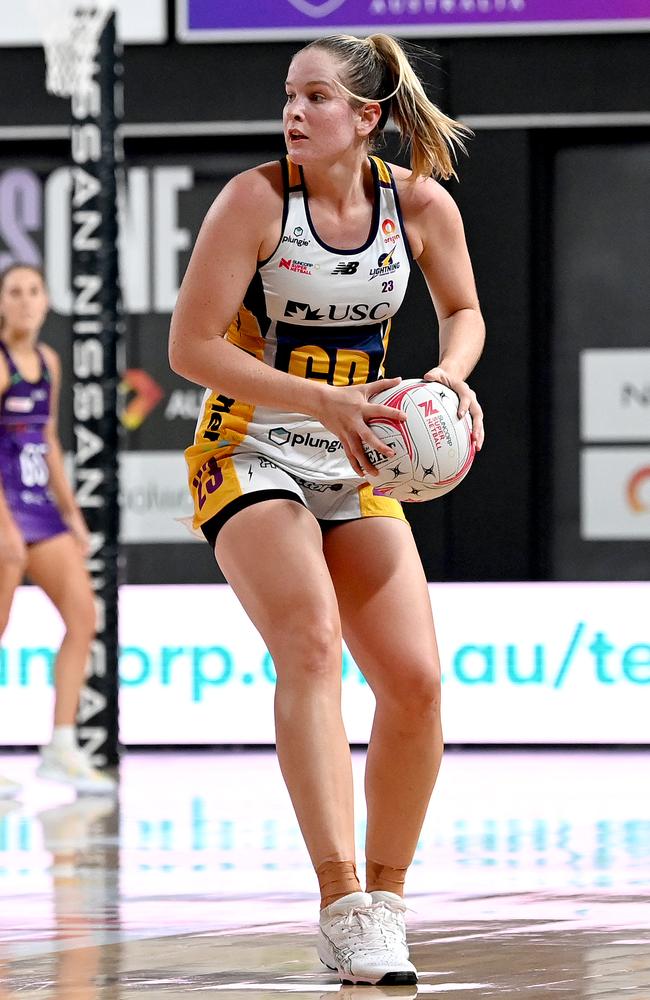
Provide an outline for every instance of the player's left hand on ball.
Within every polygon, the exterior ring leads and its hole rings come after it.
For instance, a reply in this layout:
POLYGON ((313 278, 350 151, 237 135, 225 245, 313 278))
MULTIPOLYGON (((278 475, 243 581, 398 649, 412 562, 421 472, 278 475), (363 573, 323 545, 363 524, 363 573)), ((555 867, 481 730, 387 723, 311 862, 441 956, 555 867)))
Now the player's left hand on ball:
POLYGON ((438 366, 425 373, 423 377, 424 381, 434 381, 448 386, 459 396, 458 418, 462 419, 468 412, 472 420, 472 438, 477 452, 481 450, 485 437, 483 419, 483 412, 475 393, 465 381, 451 375, 442 366, 438 366))

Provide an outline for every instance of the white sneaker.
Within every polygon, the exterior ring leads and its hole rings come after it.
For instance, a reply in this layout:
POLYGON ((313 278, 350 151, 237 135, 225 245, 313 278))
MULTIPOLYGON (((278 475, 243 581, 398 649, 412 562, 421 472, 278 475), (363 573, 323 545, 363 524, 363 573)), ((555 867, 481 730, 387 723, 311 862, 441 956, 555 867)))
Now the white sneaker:
POLYGON ((11 799, 16 797, 21 792, 22 788, 20 784, 13 781, 0 775, 0 799, 11 799))
POLYGON ((114 779, 100 772, 93 767, 88 758, 81 748, 75 748, 61 750, 46 746, 41 749, 41 762, 37 769, 36 773, 39 777, 62 782, 72 785, 79 794, 108 795, 115 793, 116 783, 114 779))
POLYGON ((374 985, 408 985, 417 982, 417 973, 408 956, 404 917, 405 905, 399 896, 386 892, 366 893, 359 892, 346 895, 321 911, 317 948, 320 959, 327 967, 338 973, 343 983, 362 983, 374 985))

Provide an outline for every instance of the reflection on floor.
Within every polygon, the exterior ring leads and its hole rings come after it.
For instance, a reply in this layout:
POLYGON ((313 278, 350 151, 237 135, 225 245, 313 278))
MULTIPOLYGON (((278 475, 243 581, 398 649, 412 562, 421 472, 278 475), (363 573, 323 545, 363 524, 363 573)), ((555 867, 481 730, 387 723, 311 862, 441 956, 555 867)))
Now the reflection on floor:
MULTIPOLYGON (((421 973, 419 987, 342 987, 317 961, 313 945, 317 905, 316 884, 273 753, 130 754, 122 762, 119 802, 80 798, 35 778, 35 757, 8 755, 0 759, 0 772, 25 784, 18 803, 0 802, 0 999, 123 1000, 140 995, 165 1000, 210 993, 228 1000, 315 997, 339 993, 345 1000, 451 994, 460 1000, 488 997, 650 999, 650 755, 642 753, 447 753, 408 883, 412 956, 421 973)), ((363 802, 358 798, 358 845, 363 854, 363 802)), ((363 756, 355 754, 355 780, 362 789, 363 756)))

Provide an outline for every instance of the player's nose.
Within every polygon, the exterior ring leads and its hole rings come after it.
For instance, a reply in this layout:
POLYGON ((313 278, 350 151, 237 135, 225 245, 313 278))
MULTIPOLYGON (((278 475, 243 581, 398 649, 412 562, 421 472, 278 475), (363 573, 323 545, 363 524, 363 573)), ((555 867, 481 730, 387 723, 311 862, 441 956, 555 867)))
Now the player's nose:
POLYGON ((291 108, 289 112, 289 121, 300 121, 304 120, 304 110, 301 104, 297 100, 292 103, 291 108))

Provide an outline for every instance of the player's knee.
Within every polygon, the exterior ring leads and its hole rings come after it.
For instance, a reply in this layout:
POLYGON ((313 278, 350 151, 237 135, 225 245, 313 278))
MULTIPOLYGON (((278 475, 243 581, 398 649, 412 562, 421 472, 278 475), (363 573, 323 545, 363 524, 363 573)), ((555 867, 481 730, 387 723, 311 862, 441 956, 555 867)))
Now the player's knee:
POLYGON ((423 663, 418 666, 412 666, 410 670, 396 671, 388 688, 387 694, 393 706, 413 718, 429 717, 438 714, 440 710, 441 694, 440 672, 431 664, 423 663))
POLYGON ((69 636, 80 642, 85 642, 90 643, 96 634, 97 626, 96 614, 94 602, 90 601, 84 601, 77 604, 73 612, 65 617, 66 631, 69 636))
MULTIPOLYGON (((340 680, 342 643, 340 625, 336 618, 320 615, 313 623, 313 627, 305 627, 304 623, 294 628, 288 625, 283 643, 285 654, 279 658, 284 662, 286 675, 296 680, 340 680)), ((282 663, 277 663, 278 677, 281 677, 282 663)))
POLYGON ((440 676, 438 672, 428 665, 418 673, 413 683, 411 690, 405 695, 406 710, 417 716, 428 716, 436 715, 440 712, 441 694, 440 676))

